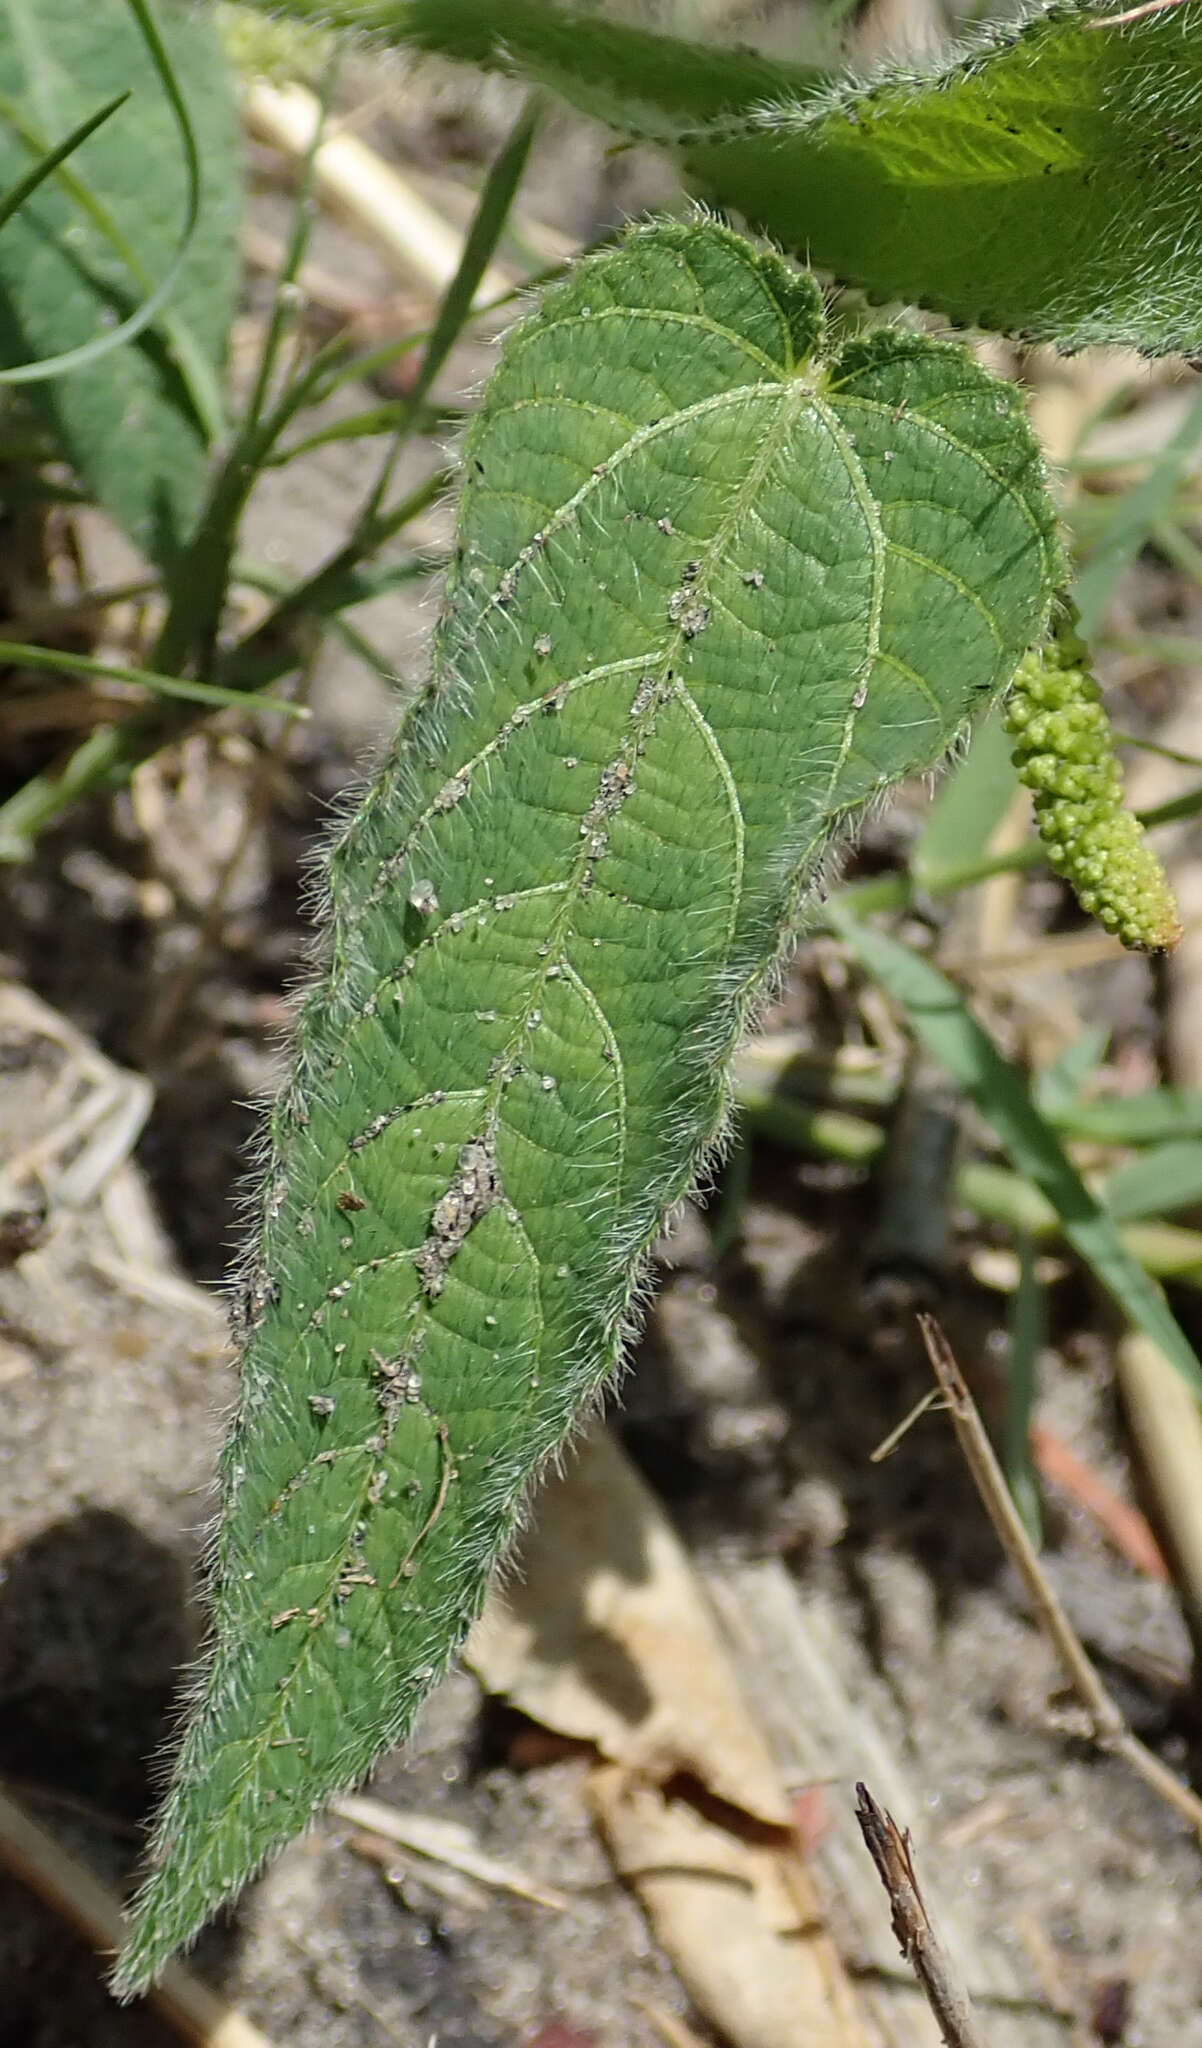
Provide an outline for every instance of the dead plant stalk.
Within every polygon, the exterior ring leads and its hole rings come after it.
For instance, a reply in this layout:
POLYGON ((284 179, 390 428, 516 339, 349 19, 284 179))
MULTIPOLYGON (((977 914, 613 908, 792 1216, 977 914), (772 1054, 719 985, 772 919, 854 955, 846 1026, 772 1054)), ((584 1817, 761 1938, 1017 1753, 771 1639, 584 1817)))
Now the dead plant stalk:
POLYGON ((889 1898, 893 1930, 903 1956, 913 1970, 949 2048, 986 2048, 967 1992, 932 1923, 917 1879, 909 1834, 901 1831, 892 1815, 879 1805, 862 1782, 857 1785, 856 1816, 865 1842, 889 1898))
POLYGON ((1066 1676, 1089 1718, 1091 1738, 1102 1751, 1121 1757, 1163 1801, 1184 1819, 1202 1843, 1202 1800, 1132 1733, 1092 1664, 1063 1607, 1046 1576, 1016 1508, 970 1392, 940 1323, 924 1312, 918 1318, 923 1341, 961 1449, 985 1509, 1007 1555, 1023 1581, 1041 1625, 1057 1653, 1066 1676))

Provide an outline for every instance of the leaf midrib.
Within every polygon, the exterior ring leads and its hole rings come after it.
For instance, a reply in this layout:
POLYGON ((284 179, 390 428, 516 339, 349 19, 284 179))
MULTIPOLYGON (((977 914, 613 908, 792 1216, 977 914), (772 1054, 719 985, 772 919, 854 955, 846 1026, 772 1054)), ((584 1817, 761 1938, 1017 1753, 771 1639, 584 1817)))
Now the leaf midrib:
MULTIPOLYGON (((721 555, 740 519, 761 488, 764 477, 783 450, 795 416, 814 393, 800 378, 786 379, 777 376, 769 394, 781 400, 775 435, 763 435, 745 478, 718 530, 700 553, 704 566, 690 587, 699 592, 705 588, 715 560, 721 555)), ((547 969, 551 964, 569 965, 555 946, 580 899, 582 880, 590 858, 586 841, 575 854, 566 894, 557 916, 555 928, 548 935, 552 950, 540 961, 506 1051, 499 1058, 497 1083, 487 1102, 480 1135, 491 1139, 493 1122, 503 1093, 504 1065, 522 1044, 529 1016, 536 1009, 547 982, 547 969)), ((316 1629, 307 1631, 291 1669, 277 1681, 275 1706, 235 1783, 239 1788, 258 1766, 277 1733, 295 1683, 303 1675, 317 1647, 316 1629)), ((720 399, 728 406, 740 398, 769 395, 761 385, 718 394, 694 408, 683 408, 668 424, 679 424, 716 408, 720 399)), ((665 639, 656 657, 640 666, 640 675, 657 671, 666 679, 673 658, 679 659, 684 645, 684 634, 678 626, 665 639)), ((325 1591, 311 1606, 324 1612, 325 1624, 350 1547, 349 1542, 339 1547, 325 1591)), ((370 1505, 368 1497, 373 1477, 369 1468, 356 1508, 347 1515, 352 1527, 362 1523, 370 1505)), ((647 439, 646 433, 635 435, 607 463, 608 473, 647 439)), ((412 1341, 425 1326, 435 1304, 427 1302, 420 1316, 413 1318, 412 1341)), ((604 1015, 595 991, 583 976, 578 977, 604 1015)), ((617 1066, 620 1087, 625 1094, 625 1078, 619 1050, 617 1066)), ((277 1368, 285 1373, 300 1337, 277 1368)), ((475 629, 495 601, 495 592, 482 608, 475 629)), ((532 1245, 529 1252, 540 1275, 542 1263, 532 1245)), ((737 922, 737 904, 733 907, 728 942, 737 922)), ((577 498, 600 481, 590 476, 577 498)), ((690 696, 680 678, 674 678, 681 696, 690 696)), ((379 1605, 386 1618, 387 1594, 382 1594, 379 1605)), ((663 431, 665 422, 658 422, 652 432, 663 431)), ((628 729, 636 739, 641 725, 628 729)), ((558 508, 554 518, 566 513, 566 508, 558 508)), ((599 780, 592 801, 600 792, 599 780)), ((551 519, 544 530, 552 530, 551 519)))

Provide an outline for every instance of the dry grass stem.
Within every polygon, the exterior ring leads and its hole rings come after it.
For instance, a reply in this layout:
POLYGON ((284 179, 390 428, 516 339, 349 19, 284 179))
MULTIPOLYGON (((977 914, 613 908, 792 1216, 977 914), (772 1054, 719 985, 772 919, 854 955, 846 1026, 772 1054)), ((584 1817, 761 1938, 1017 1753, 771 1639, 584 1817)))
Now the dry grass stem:
POLYGON ((918 1399, 907 1413, 869 1454, 869 1462, 876 1465, 890 1457, 913 1427, 931 1410, 942 1406, 938 1390, 930 1389, 918 1399))
POLYGON ((857 1817, 863 1837, 890 1900, 893 1931, 905 1960, 911 1966, 949 2048, 986 2048, 970 2000, 957 1971, 931 1923, 914 1868, 909 1833, 903 1834, 890 1814, 878 1805, 862 1782, 857 1785, 857 1817))
POLYGON ((502 1862, 483 1851, 465 1828, 443 1819, 404 1811, 377 1799, 360 1795, 347 1795, 331 1802, 330 1811, 356 1828, 370 1832, 431 1863, 441 1864, 487 1887, 496 1888, 558 1912, 571 1911, 572 1902, 559 1890, 542 1884, 509 1863, 502 1862))
MULTIPOLYGON (((125 1936, 123 1911, 120 1899, 89 1870, 66 1850, 9 1794, 0 1789, 0 1864, 85 1937, 101 1955, 111 1955, 125 1936)), ((147 1998, 183 2038, 206 2048, 272 2048, 266 2036, 178 1962, 171 1962, 147 1998)))
MULTIPOLYGON (((314 153, 314 173, 318 192, 372 242, 394 271, 409 281, 415 274, 436 291, 442 292, 455 274, 462 251, 462 236, 386 162, 355 136, 340 131, 334 123, 314 153)), ((294 83, 280 88, 260 79, 248 88, 243 109, 249 131, 297 161, 311 150, 320 118, 320 103, 307 88, 294 83)), ((485 270, 477 297, 482 301, 504 296, 513 286, 509 274, 494 263, 485 270)))
POLYGON ((1155 1488, 1155 1496, 1187 1604, 1196 1625, 1202 1611, 1202 1415, 1195 1394, 1156 1345, 1138 1332, 1129 1332, 1118 1346, 1117 1371, 1128 1421, 1144 1465, 1155 1488))
POLYGON ((926 1350, 955 1428, 957 1439, 983 1504, 1004 1549, 1027 1589, 1039 1622, 1054 1647, 1071 1686, 1088 1715, 1092 1739, 1102 1750, 1121 1757, 1165 1803, 1172 1807, 1202 1841, 1202 1800, 1133 1735, 1091 1662, 1062 1605, 1046 1577, 1014 1503, 976 1407, 941 1325, 930 1315, 920 1314, 918 1320, 926 1350))

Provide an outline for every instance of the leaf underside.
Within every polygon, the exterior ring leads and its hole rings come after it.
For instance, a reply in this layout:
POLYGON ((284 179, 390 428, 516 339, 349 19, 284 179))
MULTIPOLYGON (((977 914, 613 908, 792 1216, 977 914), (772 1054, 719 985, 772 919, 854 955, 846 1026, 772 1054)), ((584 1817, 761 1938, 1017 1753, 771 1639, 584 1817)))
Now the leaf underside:
POLYGON ((885 331, 822 361, 820 298, 812 282, 712 224, 654 225, 580 268, 506 344, 466 443, 459 541, 428 689, 329 858, 329 972, 303 1006, 295 1072, 273 1117, 263 1219, 248 1295, 241 1409, 226 1456, 224 1515, 215 1566, 215 1656, 178 1763, 119 1983, 129 1993, 336 1790, 403 1734, 467 1628, 537 1470, 621 1358, 650 1243, 723 1129, 731 1053, 838 830, 900 776, 938 761, 974 710, 992 701, 1043 624, 1060 564, 1039 458, 1017 396, 955 348, 885 331))
MULTIPOLYGON (((177 124, 131 10, 119 0, 0 0, 0 89, 48 142, 56 142, 111 94, 129 90, 132 98, 71 158, 68 169, 101 203, 135 252, 151 284, 163 277, 176 252, 186 211, 186 168, 177 124)), ((204 490, 207 450, 188 392, 158 328, 85 368, 28 388, 89 490, 150 559, 169 565, 194 523, 204 490)), ((97 224, 51 179, 0 232, 0 362, 9 367, 39 361, 87 342, 129 314, 148 295, 97 224)), ((199 223, 169 304, 214 372, 220 371, 237 288, 240 185, 237 121, 228 73, 213 24, 175 3, 157 16, 192 117, 204 170, 199 223)), ((29 150, 0 123, 0 189, 16 182, 34 160, 29 150)))
MULTIPOLYGON (((874 80, 817 90, 812 76, 789 66, 770 84, 766 61, 731 52, 725 90, 695 48, 663 38, 653 62, 608 23, 604 51, 593 49, 590 17, 514 0, 344 0, 340 12, 420 48, 543 82, 620 132, 673 146, 689 179, 720 205, 737 209, 779 242, 875 297, 929 305, 954 320, 1072 347, 1118 342, 1152 352, 1196 349, 1202 341, 1202 227, 1197 168, 1202 155, 1202 3, 1190 0, 1115 26, 1102 9, 1068 4, 1035 11, 1022 25, 991 26, 974 44, 922 69, 887 70, 874 80)), ((310 0, 286 0, 304 13, 310 0)))

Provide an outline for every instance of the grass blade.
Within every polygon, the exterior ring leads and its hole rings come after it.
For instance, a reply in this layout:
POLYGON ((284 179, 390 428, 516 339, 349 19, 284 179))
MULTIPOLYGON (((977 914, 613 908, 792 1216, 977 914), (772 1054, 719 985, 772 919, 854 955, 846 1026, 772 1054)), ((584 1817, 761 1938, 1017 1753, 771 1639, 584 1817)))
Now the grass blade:
POLYGON ((0 640, 0 663, 83 675, 100 680, 144 688, 153 694, 216 708, 258 709, 276 711, 293 718, 306 719, 311 715, 307 707, 282 699, 255 695, 190 678, 176 677, 140 667, 108 662, 69 651, 37 644, 0 640))
POLYGON ((1024 1233, 1019 1243, 1019 1284, 1011 1299, 1009 1325, 1010 1350, 1004 1437, 1004 1466, 1009 1489, 1035 1548, 1042 1546, 1042 1513, 1040 1491, 1031 1450, 1031 1426, 1039 1354, 1047 1339, 1045 1291, 1036 1271, 1036 1250, 1031 1238, 1024 1233))
POLYGON ((1090 638, 1101 626, 1118 578, 1168 511, 1186 462, 1202 438, 1202 380, 1180 426, 1140 484, 1120 497, 1112 518, 1075 581, 1072 591, 1084 637, 1090 638))
POLYGON ((1109 1212, 1121 1221, 1167 1214, 1202 1203, 1202 1143, 1180 1138, 1155 1146, 1110 1173, 1101 1194, 1109 1212))
MULTIPOLYGON (((155 322, 172 294, 189 253, 199 220, 201 188, 200 158, 195 131, 171 63, 144 0, 127 0, 171 108, 182 150, 186 179, 184 216, 174 254, 158 284, 128 318, 77 347, 29 363, 0 369, 0 383, 16 384, 47 381, 101 360, 104 356, 136 338, 155 322)), ((144 286, 147 277, 132 243, 88 186, 63 171, 66 147, 53 154, 47 167, 65 178, 73 194, 144 286)), ((30 147, 43 148, 36 131, 12 102, 5 102, 5 116, 30 147)), ((73 149, 101 124, 95 118, 69 139, 73 149)), ((188 348, 188 353, 203 364, 203 353, 188 348)), ((182 337, 178 324, 171 338, 178 344, 182 337)), ((123 92, 113 104, 118 105, 130 95, 123 92)))
POLYGON ((903 944, 861 922, 843 904, 828 903, 825 917, 865 969, 905 1012, 915 1033, 958 1083, 996 1133, 1017 1170, 1042 1190, 1057 1212, 1063 1234, 1131 1322, 1159 1345, 1197 1394, 1202 1394, 1202 1367, 1158 1287, 1125 1247, 1114 1219, 1092 1195, 1069 1160, 1055 1132, 1033 1103, 1024 1075, 1006 1059, 968 1009, 962 994, 941 971, 903 944))
POLYGON ((0 198, 0 228, 6 223, 49 176, 74 153, 76 149, 128 100, 129 92, 120 92, 83 120, 57 145, 47 151, 35 165, 0 198))
POLYGON ((40 0, 36 8, 4 0, 0 9, 0 185, 17 181, 54 138, 75 130, 105 94, 132 94, 128 108, 97 127, 29 196, 0 234, 0 381, 25 386, 85 485, 148 557, 161 565, 175 559, 200 507, 209 447, 224 430, 222 367, 237 278, 236 221, 239 186, 236 120, 227 71, 210 25, 174 7, 158 29, 143 0, 40 0))

